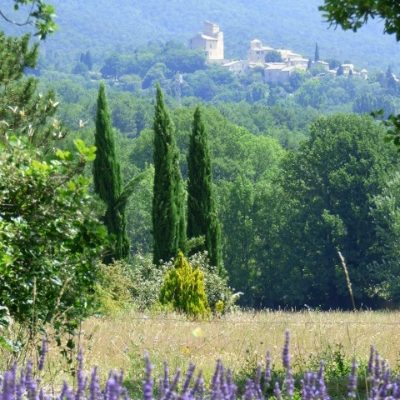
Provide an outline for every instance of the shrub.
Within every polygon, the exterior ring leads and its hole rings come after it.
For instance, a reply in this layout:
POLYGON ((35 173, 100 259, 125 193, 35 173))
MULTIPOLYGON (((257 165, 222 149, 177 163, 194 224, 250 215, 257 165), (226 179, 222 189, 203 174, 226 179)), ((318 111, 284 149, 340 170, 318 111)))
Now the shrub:
POLYGON ((189 258, 189 263, 193 266, 200 269, 204 275, 204 281, 208 304, 213 312, 220 314, 226 312, 232 311, 237 297, 233 293, 231 289, 228 285, 227 277, 221 277, 218 273, 217 268, 209 264, 207 252, 201 252, 195 254, 189 258))
POLYGON ((170 306, 175 310, 194 317, 204 316, 208 315, 210 311, 207 300, 204 283, 204 273, 198 268, 193 269, 180 250, 175 262, 174 268, 170 269, 165 276, 164 282, 161 290, 160 299, 161 303, 170 306))
POLYGON ((123 261, 117 261, 108 265, 100 264, 98 281, 96 285, 96 297, 98 305, 97 309, 101 314, 112 315, 128 307, 133 303, 132 292, 133 286, 132 277, 127 263, 123 261))
POLYGON ((44 155, 41 151, 34 149, 24 140, 13 137, 0 145, 0 306, 6 307, 14 321, 28 328, 29 340, 33 341, 37 332, 49 324, 59 333, 64 330, 72 334, 79 322, 91 309, 93 298, 93 287, 97 277, 97 262, 106 239, 104 227, 98 222, 97 206, 89 193, 90 181, 83 176, 83 170, 87 161, 93 160, 95 148, 86 146, 81 140, 75 141, 76 155, 66 151, 57 150, 55 156, 44 155))
POLYGON ((134 305, 140 310, 144 310, 156 306, 159 301, 160 292, 162 287, 165 273, 168 266, 167 264, 158 266, 152 263, 152 255, 146 256, 137 253, 130 262, 129 272, 131 279, 131 291, 134 305))

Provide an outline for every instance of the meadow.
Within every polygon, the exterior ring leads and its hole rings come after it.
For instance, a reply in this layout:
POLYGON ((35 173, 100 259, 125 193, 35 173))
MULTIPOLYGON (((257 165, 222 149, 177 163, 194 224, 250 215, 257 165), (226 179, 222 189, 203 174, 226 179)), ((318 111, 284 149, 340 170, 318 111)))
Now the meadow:
MULTIPOLYGON (((308 311, 297 312, 277 311, 239 311, 207 320, 192 320, 178 314, 144 313, 125 311, 113 316, 92 317, 83 322, 76 343, 83 349, 85 374, 89 376, 92 367, 97 365, 99 380, 107 388, 107 375, 110 370, 125 372, 124 384, 132 398, 142 398, 144 387, 145 354, 147 353, 152 365, 152 376, 156 378, 163 375, 164 361, 168 363, 170 374, 180 369, 184 374, 191 363, 196 365, 196 371, 202 371, 205 383, 213 382, 217 359, 231 372, 239 390, 244 390, 248 378, 254 378, 259 364, 264 371, 266 364, 266 350, 270 351, 271 357, 272 382, 280 381, 283 386, 287 385, 287 369, 283 364, 285 331, 290 332, 290 370, 298 389, 306 371, 318 371, 322 359, 324 363, 326 387, 331 398, 340 398, 347 395, 353 358, 358 364, 358 373, 359 398, 364 398, 365 388, 371 389, 366 374, 371 345, 377 349, 382 358, 388 361, 395 376, 400 368, 399 311, 330 312, 308 311)), ((46 388, 59 392, 65 377, 74 388, 79 386, 79 374, 71 379, 71 367, 60 355, 58 349, 50 339, 47 359, 44 370, 39 375, 46 388)), ((382 363, 383 375, 386 367, 382 363)), ((72 369, 78 365, 74 361, 72 369)))
MULTIPOLYGON (((271 352, 273 368, 278 371, 282 371, 282 350, 285 330, 289 330, 291 337, 291 349, 293 372, 300 374, 310 369, 317 370, 321 360, 325 361, 326 367, 333 374, 338 374, 337 368, 343 368, 342 374, 347 376, 352 358, 356 358, 359 365, 367 365, 371 345, 375 346, 383 358, 387 360, 394 371, 400 369, 400 312, 388 311, 341 312, 337 311, 324 312, 312 311, 294 312, 278 311, 265 311, 259 312, 241 311, 208 320, 191 320, 177 314, 156 314, 128 311, 112 317, 93 317, 83 322, 80 335, 77 341, 84 351, 85 363, 88 369, 95 365, 99 367, 100 374, 105 377, 109 370, 124 370, 127 376, 141 380, 144 365, 143 356, 147 351, 154 368, 155 376, 161 374, 164 361, 168 362, 171 372, 179 368, 184 371, 191 362, 203 371, 205 379, 209 380, 214 372, 216 360, 220 360, 237 375, 252 375, 258 364, 265 365, 266 350, 271 352)), ((68 366, 59 354, 56 346, 50 342, 50 353, 47 368, 48 376, 54 378, 51 369, 64 364, 64 370, 68 366)))

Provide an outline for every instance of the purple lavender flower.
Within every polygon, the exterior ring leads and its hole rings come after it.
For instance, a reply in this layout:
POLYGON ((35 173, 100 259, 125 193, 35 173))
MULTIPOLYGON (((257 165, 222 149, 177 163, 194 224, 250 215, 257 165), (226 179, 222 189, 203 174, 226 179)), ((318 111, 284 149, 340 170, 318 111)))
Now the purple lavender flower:
POLYGON ((143 384, 143 399, 146 400, 152 400, 153 398, 153 381, 151 377, 152 371, 152 366, 150 362, 148 354, 146 352, 145 357, 145 363, 146 367, 145 372, 145 378, 143 384))
POLYGON ((290 348, 289 350, 290 344, 290 335, 288 330, 286 330, 285 333, 285 339, 282 356, 283 367, 288 370, 289 368, 290 370, 290 348))
POLYGON ((244 399, 245 400, 252 400, 256 398, 254 388, 254 383, 249 379, 248 379, 245 386, 244 399))
POLYGON ((393 385, 392 386, 391 377, 391 373, 389 368, 387 364, 385 362, 385 367, 382 379, 381 387, 379 392, 379 396, 383 398, 388 398, 390 393, 391 393, 393 385))
POLYGON ((327 392, 327 390, 324 377, 324 363, 321 361, 319 370, 317 376, 317 384, 319 395, 322 400, 330 400, 330 398, 327 392))
POLYGON ((38 398, 37 387, 37 383, 33 376, 33 370, 32 372, 33 367, 32 362, 28 361, 26 369, 26 382, 25 382, 28 400, 37 400, 38 398))
POLYGON ((211 400, 218 400, 221 396, 221 384, 220 386, 221 381, 220 376, 221 376, 221 372, 222 364, 220 360, 217 360, 215 371, 212 379, 211 386, 211 400))
POLYGON ((169 373, 168 365, 165 361, 164 364, 164 372, 163 387, 165 392, 169 387, 170 386, 169 373))
POLYGON ((257 400, 262 398, 261 379, 262 374, 261 365, 258 365, 256 373, 256 376, 254 384, 254 389, 257 400))
POLYGON ((168 390, 162 400, 167 400, 174 399, 174 392, 178 385, 180 378, 180 370, 178 369, 172 382, 168 390))
POLYGON ((74 395, 72 391, 69 387, 67 383, 64 381, 61 393, 58 399, 61 400, 72 400, 74 399, 74 395))
POLYGON ((272 361, 271 356, 269 351, 267 351, 266 356, 266 367, 264 376, 265 384, 268 388, 270 384, 272 379, 271 364, 272 361))
POLYGON ((101 392, 98 375, 97 374, 97 367, 96 367, 92 369, 91 378, 89 390, 89 400, 96 400, 100 399, 101 392))
POLYGON ((6 372, 5 373, 3 378, 2 387, 2 397, 1 395, 2 400, 14 400, 15 398, 16 373, 16 366, 15 366, 10 370, 6 372))
POLYGON ((348 397, 351 398, 356 398, 357 384, 357 366, 355 358, 353 358, 351 372, 349 377, 348 390, 348 397))
POLYGON ((80 400, 84 395, 84 394, 86 387, 86 380, 83 369, 83 353, 81 348, 78 353, 77 359, 78 363, 77 378, 77 390, 75 396, 75 400, 80 400))
POLYGON ((285 385, 286 391, 290 399, 292 399, 294 393, 294 389, 295 383, 291 368, 288 368, 286 372, 285 383, 285 385))
POLYGON ((109 377, 108 377, 104 391, 104 397, 103 395, 104 400, 117 400, 122 392, 122 389, 119 383, 119 377, 116 373, 112 372, 110 372, 109 377))
POLYGON ((275 384, 274 391, 274 395, 277 400, 282 400, 282 395, 280 387, 278 380, 275 384))
POLYGON ((308 373, 305 373, 304 378, 301 382, 301 386, 302 400, 311 400, 314 398, 315 378, 314 374, 310 372, 306 372, 308 373))
POLYGON ((22 400, 23 395, 25 391, 25 373, 24 368, 21 368, 20 373, 20 377, 18 382, 16 385, 16 400, 22 400))
POLYGON ((41 347, 39 360, 38 365, 38 370, 41 371, 43 370, 45 361, 46 355, 48 351, 48 342, 46 337, 43 337, 42 341, 42 345, 41 347))
POLYGON ((375 350, 374 346, 371 346, 370 349, 370 354, 368 363, 368 367, 367 372, 368 370, 368 375, 371 376, 373 372, 374 358, 375 354, 375 350))
POLYGON ((185 379, 183 386, 182 393, 183 394, 187 393, 191 381, 195 370, 195 365, 191 363, 190 363, 185 379))
POLYGON ((197 398, 199 399, 203 399, 204 393, 204 380, 202 376, 202 372, 200 371, 193 387, 190 393, 190 395, 191 399, 195 399, 197 398))

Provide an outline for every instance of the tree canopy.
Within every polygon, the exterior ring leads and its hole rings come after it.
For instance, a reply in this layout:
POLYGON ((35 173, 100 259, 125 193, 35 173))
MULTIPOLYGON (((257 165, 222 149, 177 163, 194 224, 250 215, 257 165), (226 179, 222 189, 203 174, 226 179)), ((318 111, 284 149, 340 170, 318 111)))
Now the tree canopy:
POLYGON ((20 14, 24 14, 24 17, 18 18, 13 18, 9 16, 6 10, 0 8, 0 15, 5 21, 18 26, 34 25, 36 30, 35 35, 39 36, 40 39, 45 39, 49 33, 54 32, 56 25, 54 20, 55 16, 55 10, 52 5, 42 0, 13 0, 14 6, 14 10, 19 10, 22 5, 24 9, 20 14))
POLYGON ((371 18, 380 18, 384 20, 385 28, 385 32, 389 34, 395 34, 397 40, 400 41, 400 3, 396 0, 373 0, 369 1, 361 0, 325 0, 325 4, 319 8, 330 23, 339 25, 346 30, 350 29, 356 31, 364 25, 371 18))

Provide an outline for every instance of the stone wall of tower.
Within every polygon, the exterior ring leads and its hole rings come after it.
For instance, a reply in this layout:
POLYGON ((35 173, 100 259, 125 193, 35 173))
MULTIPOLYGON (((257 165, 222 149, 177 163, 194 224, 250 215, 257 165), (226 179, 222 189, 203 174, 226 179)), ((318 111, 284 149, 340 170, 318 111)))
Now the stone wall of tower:
POLYGON ((222 32, 217 24, 206 21, 204 24, 203 31, 190 40, 190 47, 193 49, 200 49, 204 51, 208 60, 212 62, 224 61, 224 36, 222 32))

